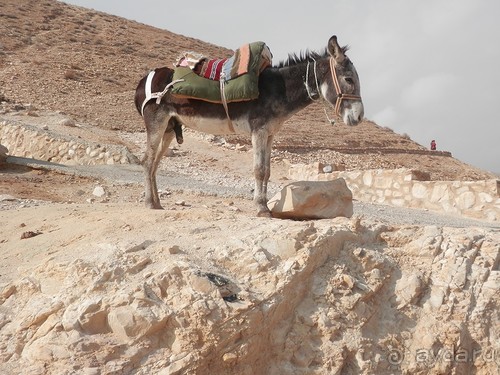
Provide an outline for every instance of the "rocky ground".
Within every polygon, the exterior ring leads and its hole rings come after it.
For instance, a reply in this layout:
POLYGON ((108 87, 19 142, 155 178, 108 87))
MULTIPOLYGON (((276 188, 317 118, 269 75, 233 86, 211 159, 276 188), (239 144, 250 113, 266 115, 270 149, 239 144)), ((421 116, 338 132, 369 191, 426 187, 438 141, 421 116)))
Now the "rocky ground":
POLYGON ((439 225, 400 225, 371 217, 300 222, 254 218, 250 201, 182 193, 169 202, 165 211, 151 211, 136 203, 55 203, 34 204, 2 211, 2 216, 8 219, 1 230, 0 307, 0 372, 8 374, 283 374, 372 374, 417 373, 426 374, 495 373, 498 369, 498 298, 499 228, 460 227, 452 228, 439 225))
MULTIPOLYGON (((218 138, 186 131, 185 144, 176 147, 162 163, 159 174, 164 211, 144 209, 142 199, 142 172, 140 166, 59 166, 15 157, 2 165, 0 191, 0 257, 0 372, 8 374, 283 374, 374 374, 415 373, 428 374, 495 373, 498 369, 498 303, 500 226, 496 223, 477 221, 429 212, 354 202, 354 217, 302 222, 256 218, 251 200, 251 152, 243 145, 229 144, 218 138)), ((270 190, 274 192, 287 182, 288 162, 278 150, 274 155, 270 190)), ((142 134, 122 133, 121 138, 139 152, 144 146, 142 134)))
MULTIPOLYGON (((497 374, 499 369, 499 343, 500 225, 430 212, 354 202, 354 217, 307 221, 256 218, 251 200, 251 156, 246 139, 224 139, 186 131, 184 145, 175 147, 160 166, 159 183, 164 210, 147 210, 143 204, 142 169, 137 165, 107 166, 61 166, 34 159, 10 158, 0 166, 0 374, 380 374, 497 374)), ((0 60, 0 116, 92 141, 125 145, 140 157, 146 136, 131 101, 135 83, 149 68, 169 64, 181 50, 197 50, 211 56, 231 51, 204 42, 52 0, 40 2, 6 0, 2 5, 0 60), (69 116, 77 126, 60 127, 56 116, 69 116)), ((483 179, 493 175, 445 156, 422 152, 425 147, 367 120, 357 128, 333 127, 323 121, 322 109, 313 106, 286 124, 273 152, 270 196, 287 183, 289 163, 319 161, 348 169, 409 167, 430 173, 432 179, 483 179)))

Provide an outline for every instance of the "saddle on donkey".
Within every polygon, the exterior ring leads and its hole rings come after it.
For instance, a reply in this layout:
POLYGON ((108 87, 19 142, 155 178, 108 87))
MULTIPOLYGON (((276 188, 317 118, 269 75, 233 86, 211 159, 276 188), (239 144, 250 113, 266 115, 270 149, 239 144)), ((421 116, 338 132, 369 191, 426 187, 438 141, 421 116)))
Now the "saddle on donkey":
POLYGON ((199 54, 192 52, 186 52, 181 55, 176 63, 172 80, 171 94, 180 97, 197 99, 217 103, 225 103, 252 100, 257 98, 259 94, 258 85, 259 74, 266 68, 271 65, 272 55, 265 42, 255 42, 241 46, 232 57, 220 59, 209 59, 199 54))

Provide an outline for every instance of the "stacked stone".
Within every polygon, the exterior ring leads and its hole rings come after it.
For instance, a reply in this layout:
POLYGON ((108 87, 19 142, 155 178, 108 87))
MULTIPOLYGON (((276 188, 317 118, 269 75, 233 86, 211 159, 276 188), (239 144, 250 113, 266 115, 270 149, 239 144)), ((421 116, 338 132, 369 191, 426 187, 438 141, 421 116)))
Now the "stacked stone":
POLYGON ((500 182, 496 179, 473 181, 425 181, 429 177, 424 173, 403 168, 390 170, 380 169, 357 171, 335 171, 325 174, 319 162, 307 165, 301 164, 292 166, 289 171, 289 177, 294 180, 325 181, 344 178, 355 199, 366 202, 391 205, 393 206, 426 209, 494 221, 500 220, 500 182))
POLYGON ((10 155, 15 156, 33 158, 68 165, 124 164, 137 163, 137 158, 129 152, 127 148, 113 145, 103 145, 63 136, 49 131, 42 130, 33 126, 22 124, 24 125, 13 124, 5 121, 1 123, 0 132, 0 143, 7 147, 10 155))

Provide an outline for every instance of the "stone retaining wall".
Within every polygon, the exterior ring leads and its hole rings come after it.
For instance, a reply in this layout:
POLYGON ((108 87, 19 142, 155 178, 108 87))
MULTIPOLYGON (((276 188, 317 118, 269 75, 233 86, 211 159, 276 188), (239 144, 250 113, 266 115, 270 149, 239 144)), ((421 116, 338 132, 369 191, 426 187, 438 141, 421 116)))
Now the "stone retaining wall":
POLYGON ((329 173, 323 173, 323 167, 319 162, 308 165, 301 164, 290 166, 289 177, 294 180, 305 180, 320 181, 331 180, 342 177, 352 191, 354 199, 367 202, 425 209, 463 215, 474 218, 495 221, 500 220, 500 181, 494 179, 477 181, 426 181, 426 175, 420 172, 402 168, 393 170, 336 171, 329 173))
POLYGON ((123 146, 99 144, 41 129, 32 125, 20 124, 14 122, 2 121, 0 124, 0 143, 8 149, 8 154, 13 156, 33 158, 62 164, 71 165, 122 164, 127 164, 138 163, 137 157, 130 152, 127 148, 123 146))
MULTIPOLYGON (((381 148, 371 147, 330 147, 326 146, 321 149, 334 151, 346 154, 381 154, 379 153, 388 154, 408 154, 427 155, 447 157, 452 157, 452 153, 448 151, 435 150, 415 149, 394 148, 388 147, 381 148)), ((297 151, 306 150, 310 150, 310 145, 297 146, 291 145, 276 145, 273 149, 292 150, 297 151)))

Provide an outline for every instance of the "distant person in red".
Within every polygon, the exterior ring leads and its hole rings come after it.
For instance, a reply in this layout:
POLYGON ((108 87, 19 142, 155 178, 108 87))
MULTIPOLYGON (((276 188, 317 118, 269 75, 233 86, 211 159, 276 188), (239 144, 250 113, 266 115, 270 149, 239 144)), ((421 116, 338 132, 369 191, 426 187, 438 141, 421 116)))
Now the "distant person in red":
POLYGON ((430 145, 430 149, 432 150, 436 150, 436 144, 435 140, 432 140, 430 145))

